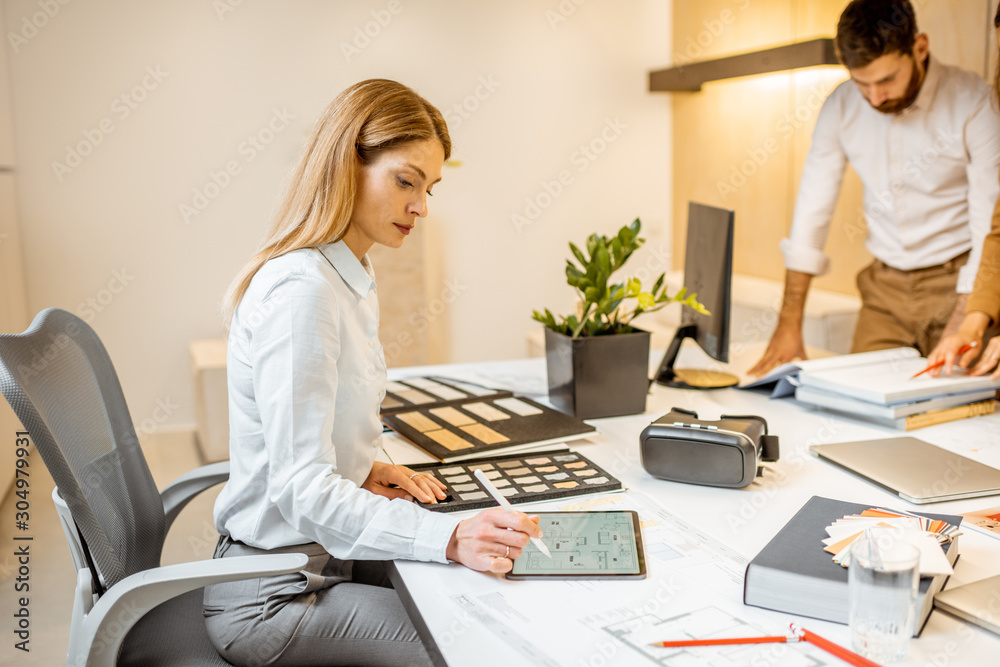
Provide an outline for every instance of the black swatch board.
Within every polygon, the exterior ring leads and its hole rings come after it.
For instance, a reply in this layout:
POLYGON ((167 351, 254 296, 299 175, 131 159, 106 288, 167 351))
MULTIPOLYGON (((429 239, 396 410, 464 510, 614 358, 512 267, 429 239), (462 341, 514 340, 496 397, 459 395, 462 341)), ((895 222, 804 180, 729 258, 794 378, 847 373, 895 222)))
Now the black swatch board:
POLYGON ((385 415, 420 408, 439 407, 476 399, 509 397, 513 395, 511 391, 486 387, 473 383, 435 376, 422 376, 387 382, 386 393, 380 408, 380 414, 385 415))
POLYGON ((447 462, 479 457, 487 453, 511 448, 560 441, 595 433, 596 429, 582 421, 523 397, 508 396, 498 398, 478 397, 437 407, 417 406, 409 410, 382 415, 382 421, 398 434, 440 461, 447 462))
POLYGON ((546 500, 622 489, 621 482, 585 457, 568 449, 527 453, 520 455, 485 458, 457 463, 412 465, 408 467, 415 471, 432 474, 447 485, 448 499, 434 504, 418 503, 425 508, 437 511, 447 512, 496 507, 497 503, 472 474, 479 467, 503 495, 513 504, 546 500))

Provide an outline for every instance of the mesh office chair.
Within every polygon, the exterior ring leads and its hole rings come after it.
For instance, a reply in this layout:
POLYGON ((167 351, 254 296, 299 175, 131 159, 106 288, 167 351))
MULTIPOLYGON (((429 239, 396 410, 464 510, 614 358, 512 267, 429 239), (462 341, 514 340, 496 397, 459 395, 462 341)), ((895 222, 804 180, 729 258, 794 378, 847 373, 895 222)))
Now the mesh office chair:
POLYGON ((202 615, 202 587, 211 584, 296 571, 304 567, 308 559, 302 554, 241 557, 159 566, 166 531, 182 508, 198 493, 228 478, 228 462, 206 466, 183 476, 158 493, 143 455, 112 362, 95 332, 83 320, 61 309, 44 309, 23 334, 0 335, 0 389, 25 427, 57 485, 53 495, 77 572, 67 664, 96 667, 116 665, 229 665, 215 650, 207 636, 202 615))

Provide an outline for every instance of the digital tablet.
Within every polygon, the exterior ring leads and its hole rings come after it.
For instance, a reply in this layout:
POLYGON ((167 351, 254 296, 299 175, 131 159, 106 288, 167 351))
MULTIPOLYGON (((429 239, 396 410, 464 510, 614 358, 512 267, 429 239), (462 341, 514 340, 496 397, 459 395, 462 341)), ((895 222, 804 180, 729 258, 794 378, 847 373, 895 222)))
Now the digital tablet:
POLYGON ((574 512, 537 512, 543 534, 542 540, 552 555, 547 558, 532 542, 527 545, 520 556, 513 561, 513 570, 506 574, 506 578, 515 580, 538 579, 645 579, 646 571, 638 515, 635 511, 578 511, 574 512))

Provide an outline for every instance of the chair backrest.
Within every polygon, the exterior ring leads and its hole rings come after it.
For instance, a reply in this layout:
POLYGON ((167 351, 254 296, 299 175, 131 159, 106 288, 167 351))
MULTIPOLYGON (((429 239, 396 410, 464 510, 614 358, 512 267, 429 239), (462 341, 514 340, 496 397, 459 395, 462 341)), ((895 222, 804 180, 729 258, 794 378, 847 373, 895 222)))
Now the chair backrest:
POLYGON ((25 333, 0 335, 0 389, 28 432, 71 512, 101 579, 96 584, 109 588, 127 576, 159 565, 165 533, 163 505, 139 445, 116 372, 106 350, 91 326, 68 311, 51 308, 40 312, 25 333))

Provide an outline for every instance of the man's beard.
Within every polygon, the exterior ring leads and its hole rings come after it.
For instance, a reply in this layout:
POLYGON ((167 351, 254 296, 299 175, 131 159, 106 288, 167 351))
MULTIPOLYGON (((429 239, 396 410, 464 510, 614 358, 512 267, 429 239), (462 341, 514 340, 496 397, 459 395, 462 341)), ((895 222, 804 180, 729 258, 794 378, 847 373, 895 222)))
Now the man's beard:
POLYGON ((915 60, 910 80, 902 97, 888 100, 877 106, 872 106, 878 111, 887 114, 897 114, 910 107, 918 97, 928 61, 925 59, 923 67, 919 67, 915 60))

